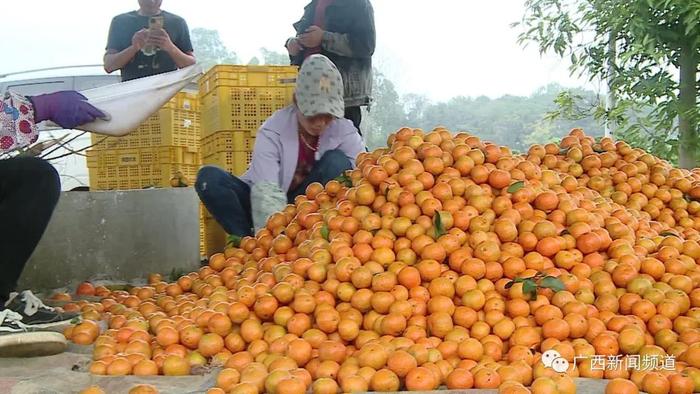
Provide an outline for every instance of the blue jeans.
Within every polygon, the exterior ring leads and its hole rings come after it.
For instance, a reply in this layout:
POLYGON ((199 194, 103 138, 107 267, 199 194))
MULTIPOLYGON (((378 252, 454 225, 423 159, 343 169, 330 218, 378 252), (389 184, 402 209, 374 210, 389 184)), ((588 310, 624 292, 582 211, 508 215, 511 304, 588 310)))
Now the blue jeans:
POLYGON ((252 235, 252 224, 250 194, 250 186, 238 178, 218 167, 212 166, 204 166, 198 172, 195 189, 200 199, 207 209, 228 234, 234 234, 240 236, 252 235))
MULTIPOLYGON (((250 186, 235 176, 216 166, 204 166, 198 172, 195 189, 200 199, 207 209, 227 233, 240 236, 253 235, 250 196, 250 186)), ((288 202, 292 203, 296 196, 304 194, 308 185, 314 182, 324 184, 340 175, 345 171, 352 168, 352 163, 341 150, 329 150, 314 165, 311 171, 305 180, 293 190, 289 190, 287 194, 288 202)))

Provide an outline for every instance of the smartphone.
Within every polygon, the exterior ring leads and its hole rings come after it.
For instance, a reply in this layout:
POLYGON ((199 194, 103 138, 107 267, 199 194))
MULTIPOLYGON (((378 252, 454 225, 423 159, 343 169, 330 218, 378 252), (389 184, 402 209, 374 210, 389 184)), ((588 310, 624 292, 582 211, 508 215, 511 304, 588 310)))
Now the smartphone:
MULTIPOLYGON (((153 16, 149 18, 149 31, 156 29, 163 29, 163 16, 153 16)), ((141 49, 142 53, 147 56, 152 56, 156 54, 158 48, 152 45, 148 45, 141 49)))
POLYGON ((154 29, 158 28, 162 29, 163 27, 163 16, 153 16, 149 18, 149 29, 154 29))

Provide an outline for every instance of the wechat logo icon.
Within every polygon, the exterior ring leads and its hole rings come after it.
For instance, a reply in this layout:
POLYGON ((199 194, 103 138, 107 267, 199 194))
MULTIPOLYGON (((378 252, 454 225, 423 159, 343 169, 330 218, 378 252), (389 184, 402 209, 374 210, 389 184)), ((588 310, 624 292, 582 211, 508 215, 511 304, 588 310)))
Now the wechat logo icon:
POLYGON ((566 372, 569 368, 569 363, 566 359, 562 358, 560 354, 555 350, 548 350, 542 354, 541 360, 545 367, 553 369, 556 373, 562 373, 566 372))

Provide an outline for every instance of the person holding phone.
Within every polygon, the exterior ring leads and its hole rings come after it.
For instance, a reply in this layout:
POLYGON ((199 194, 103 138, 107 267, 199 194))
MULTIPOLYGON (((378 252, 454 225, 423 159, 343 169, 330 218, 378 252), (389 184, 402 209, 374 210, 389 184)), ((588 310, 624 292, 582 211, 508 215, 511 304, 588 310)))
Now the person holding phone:
POLYGON ((320 53, 326 56, 336 64, 342 76, 344 84, 345 118, 351 120, 359 132, 362 116, 361 107, 371 104, 372 84, 372 63, 371 59, 375 49, 376 38, 373 8, 369 0, 314 0, 305 7, 303 17, 293 25, 296 31, 296 36, 288 39, 285 46, 290 56, 291 65, 299 65, 312 54, 320 53))
MULTIPOLYGON (((0 357, 10 356, 14 357, 48 355, 60 352, 66 347, 65 340, 61 334, 53 332, 36 332, 64 328, 76 314, 64 313, 45 305, 29 289, 15 294, 17 283, 27 261, 44 233, 59 198, 61 188, 59 175, 50 163, 35 157, 21 155, 0 161, 0 248, 2 255, 0 264, 0 357)), ((0 154, 7 153, 29 146, 38 139, 37 123, 48 119, 67 130, 108 116, 87 102, 83 95, 75 91, 63 91, 54 93, 28 97, 10 92, 0 99, 0 154)))
POLYGON ((130 80, 172 71, 194 64, 195 59, 186 21, 181 17, 160 9, 163 0, 138 0, 140 9, 115 16, 111 22, 104 60, 104 69, 108 74, 116 70, 121 70, 122 81, 130 80))

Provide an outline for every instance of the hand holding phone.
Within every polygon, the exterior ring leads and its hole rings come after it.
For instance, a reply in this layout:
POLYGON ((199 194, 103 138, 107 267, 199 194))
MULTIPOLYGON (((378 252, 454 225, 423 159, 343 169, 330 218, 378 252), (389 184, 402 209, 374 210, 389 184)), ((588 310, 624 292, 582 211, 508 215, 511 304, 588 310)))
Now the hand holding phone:
POLYGON ((315 25, 311 25, 305 32, 298 36, 299 41, 302 46, 306 48, 314 48, 320 46, 323 38, 324 31, 319 27, 315 25))
MULTIPOLYGON (((156 34, 163 29, 163 16, 153 16, 149 18, 148 37, 148 41, 152 41, 151 36, 156 34)), ((149 43, 142 48, 142 54, 149 56, 155 55, 158 49, 158 45, 151 44, 149 43)))
POLYGON ((135 33, 132 37, 132 44, 137 50, 141 50, 145 45, 146 47, 146 42, 148 38, 148 29, 144 28, 135 33))
POLYGON ((300 44, 299 39, 296 37, 288 40, 287 45, 287 47, 286 45, 288 51, 291 56, 296 56, 304 49, 302 45, 300 44))
POLYGON ((157 29, 162 29, 163 27, 163 16, 153 16, 149 18, 149 31, 157 29))

